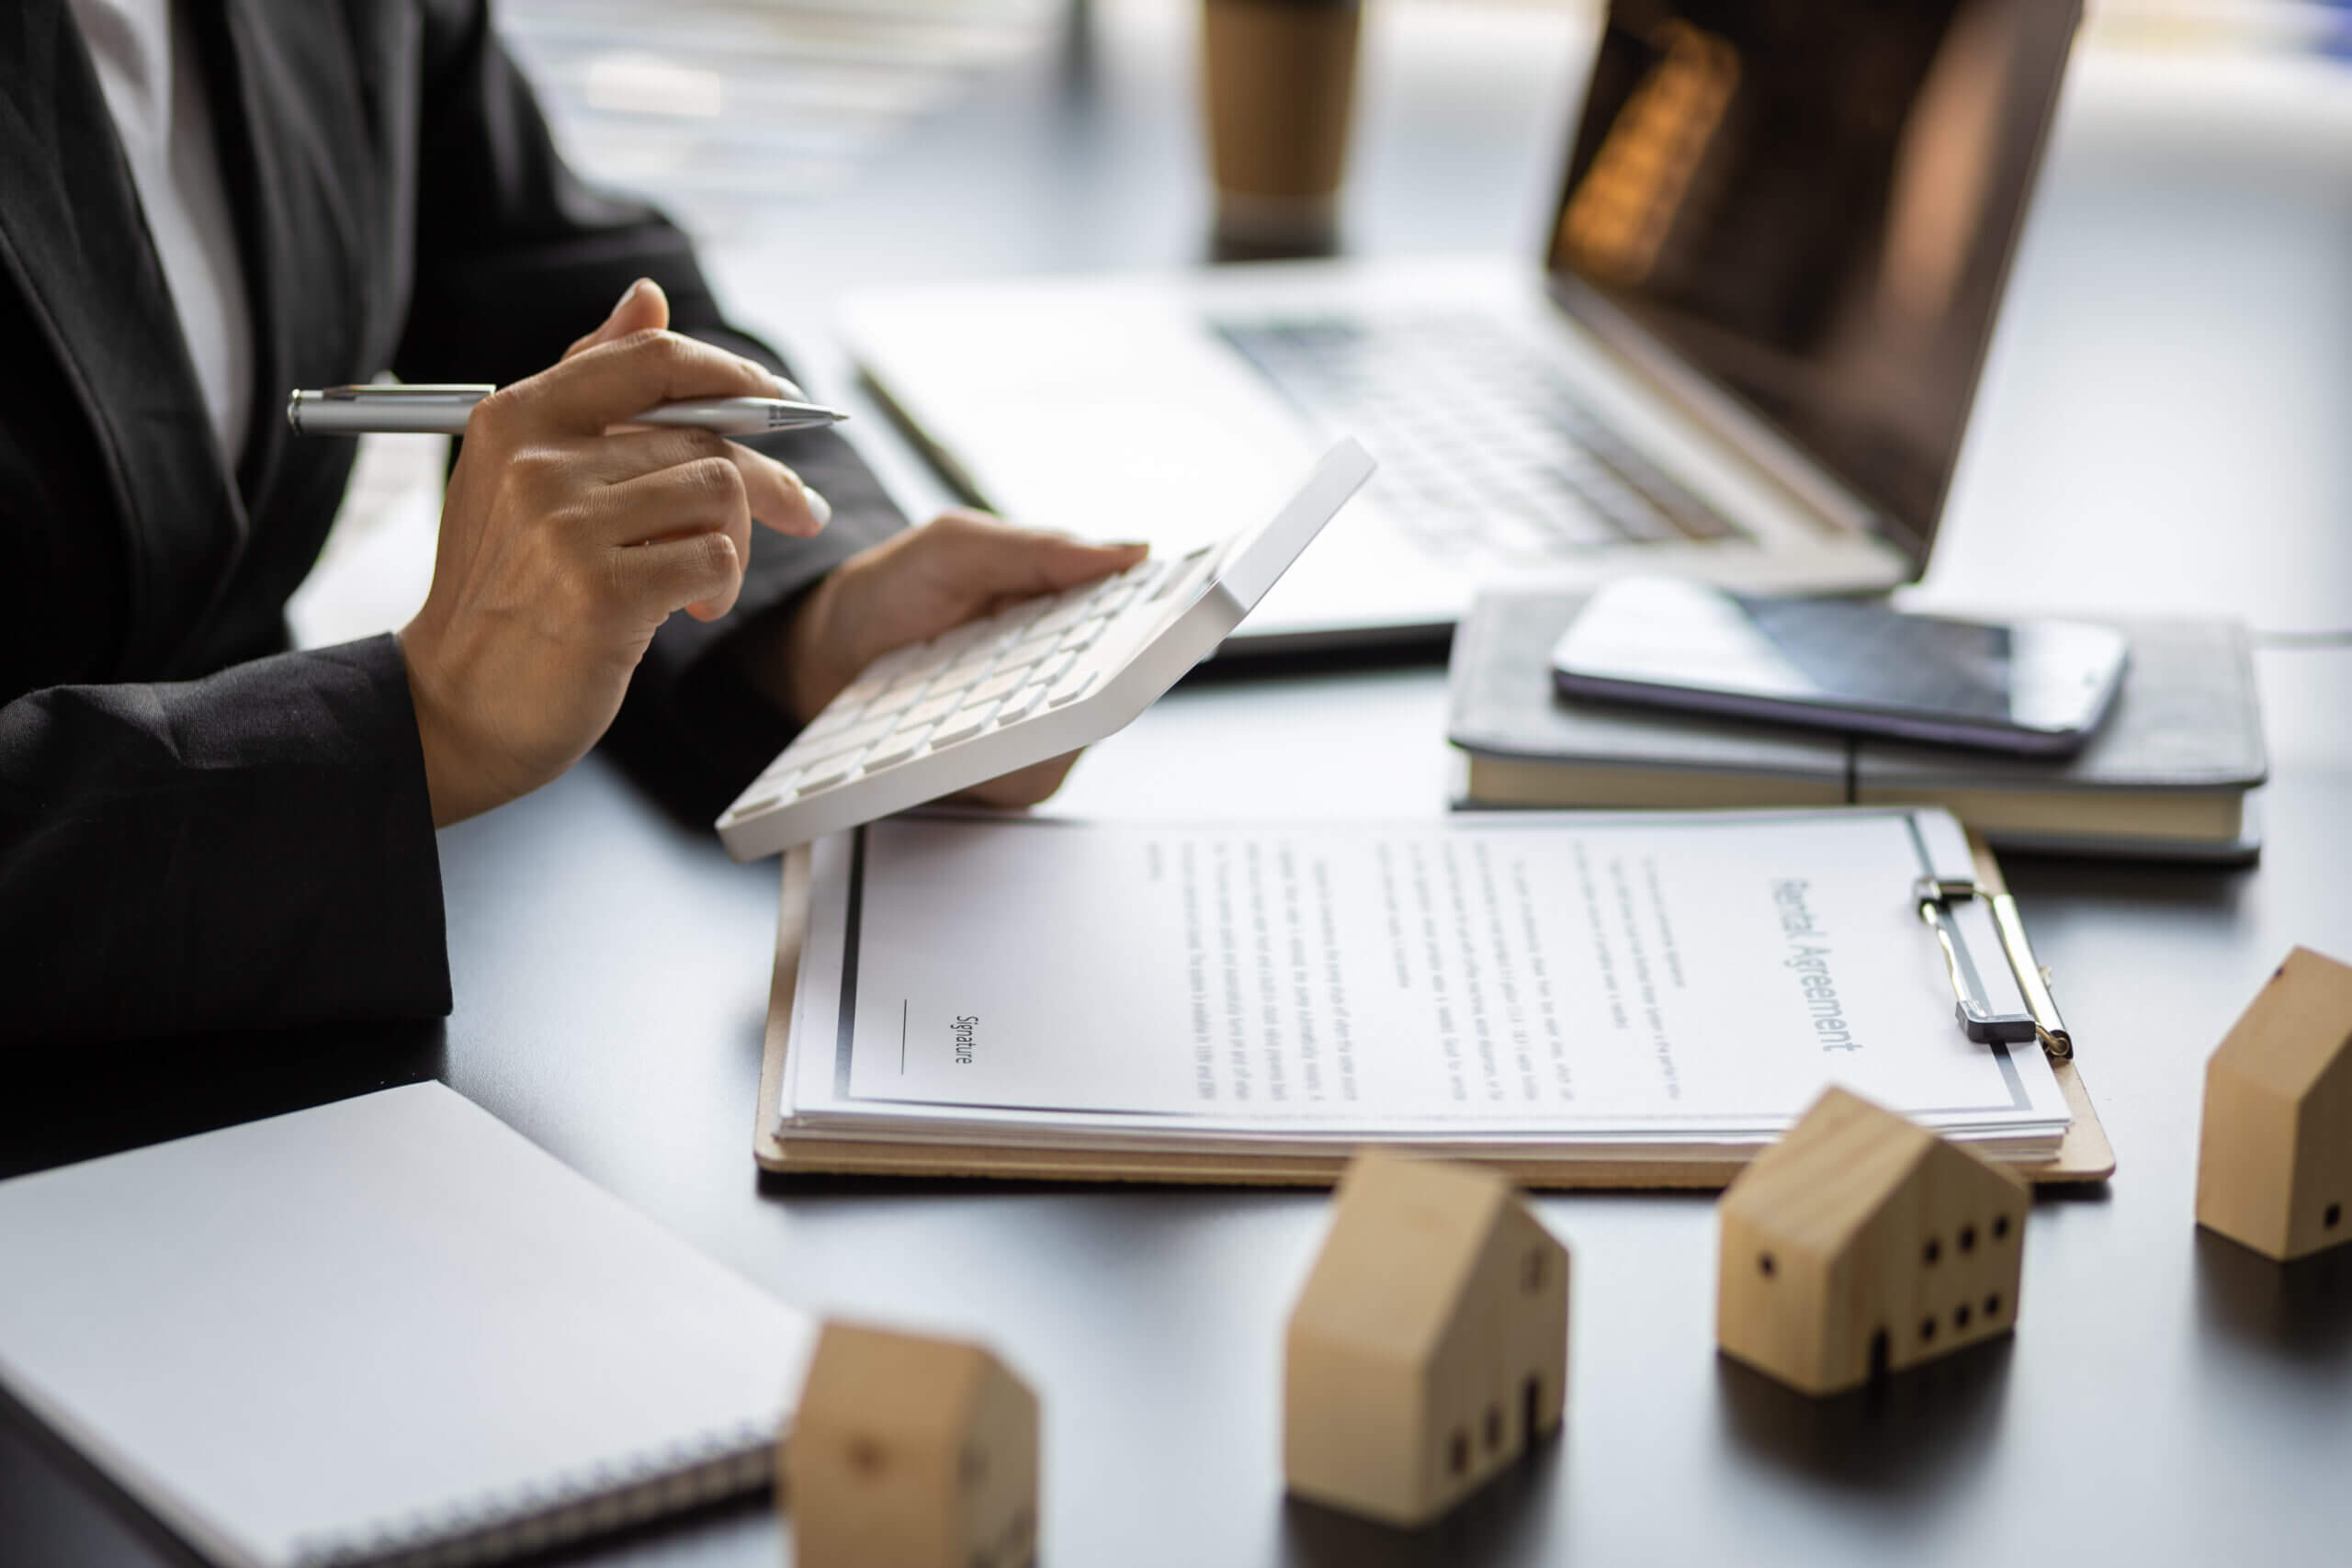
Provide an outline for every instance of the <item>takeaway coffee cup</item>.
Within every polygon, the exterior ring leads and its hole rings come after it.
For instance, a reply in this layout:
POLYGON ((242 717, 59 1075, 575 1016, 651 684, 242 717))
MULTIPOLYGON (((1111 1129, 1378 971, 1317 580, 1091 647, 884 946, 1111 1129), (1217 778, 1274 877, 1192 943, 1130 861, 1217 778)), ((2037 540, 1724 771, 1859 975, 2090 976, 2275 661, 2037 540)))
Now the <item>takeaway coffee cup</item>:
POLYGON ((1328 251, 1336 240, 1338 203, 1347 149, 1362 10, 1360 0, 1204 0, 1203 60, 1205 117, 1216 196, 1216 239, 1221 246, 1270 251, 1328 251))

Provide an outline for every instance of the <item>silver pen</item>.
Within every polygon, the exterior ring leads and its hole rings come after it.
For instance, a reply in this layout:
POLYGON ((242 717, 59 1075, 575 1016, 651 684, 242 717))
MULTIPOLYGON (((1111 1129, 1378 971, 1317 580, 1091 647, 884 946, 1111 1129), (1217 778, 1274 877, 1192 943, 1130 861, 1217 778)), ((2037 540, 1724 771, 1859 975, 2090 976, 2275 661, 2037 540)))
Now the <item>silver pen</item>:
MULTIPOLYGON (((286 412, 296 434, 351 435, 377 433, 462 434, 473 406, 495 389, 492 385, 390 385, 347 386, 291 392, 286 412)), ((707 430, 723 435, 749 435, 828 427, 851 417, 843 412, 808 402, 770 398, 741 397, 684 400, 662 405, 631 416, 628 423, 707 430)))

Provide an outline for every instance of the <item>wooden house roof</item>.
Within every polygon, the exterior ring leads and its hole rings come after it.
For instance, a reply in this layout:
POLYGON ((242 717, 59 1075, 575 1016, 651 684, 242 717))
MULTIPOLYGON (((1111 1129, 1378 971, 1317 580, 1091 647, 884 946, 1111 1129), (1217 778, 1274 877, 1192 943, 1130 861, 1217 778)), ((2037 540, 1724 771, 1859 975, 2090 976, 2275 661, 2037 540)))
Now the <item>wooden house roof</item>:
POLYGON ((1329 1235, 1292 1320, 1326 1340, 1396 1359, 1419 1359, 1434 1348, 1453 1319, 1495 1227, 1520 1206, 1508 1181, 1490 1171, 1374 1152, 1358 1157, 1342 1179, 1329 1235))
POLYGON ((830 1418, 849 1419, 924 1443, 959 1441, 977 1416, 979 1392, 998 1363, 982 1347, 851 1325, 829 1323, 824 1327, 795 1420, 820 1426, 830 1418))
POLYGON ((1826 1256, 1846 1247, 1914 1173, 1943 1145, 1934 1134, 1908 1120, 1839 1088, 1826 1091, 1789 1133, 1750 1163, 1725 1193, 1723 1206, 1755 1220, 1804 1251, 1826 1256))
POLYGON ((2290 1101, 2304 1099, 2331 1068, 2352 1054, 2352 967, 2305 948, 2296 947, 2256 996, 2214 1053, 2211 1064, 2290 1101))

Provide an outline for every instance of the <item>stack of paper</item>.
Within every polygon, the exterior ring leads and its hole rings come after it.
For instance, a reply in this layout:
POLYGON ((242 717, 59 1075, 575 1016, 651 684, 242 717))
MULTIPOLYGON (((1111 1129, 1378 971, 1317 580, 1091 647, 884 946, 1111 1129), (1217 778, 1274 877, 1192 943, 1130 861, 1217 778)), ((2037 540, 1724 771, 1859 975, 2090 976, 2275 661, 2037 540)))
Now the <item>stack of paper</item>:
MULTIPOLYGON (((995 1146, 1322 1153, 1371 1139, 1458 1152, 1471 1145, 1543 1158, 1738 1160, 1781 1134, 1827 1084, 1839 1083, 1998 1158, 2046 1158, 2071 1122, 2063 1093, 2040 1049, 1972 1043, 1955 1022, 1951 978, 1911 890, 1917 877, 1972 874, 1965 837, 1947 813, 1919 810, 1741 814, 1510 814, 1407 824, 1106 825, 1036 819, 894 818, 818 844, 778 1117, 779 1135, 995 1146)), ((1975 902, 1952 912, 1995 1008, 2022 1010, 1988 914, 1975 902)))

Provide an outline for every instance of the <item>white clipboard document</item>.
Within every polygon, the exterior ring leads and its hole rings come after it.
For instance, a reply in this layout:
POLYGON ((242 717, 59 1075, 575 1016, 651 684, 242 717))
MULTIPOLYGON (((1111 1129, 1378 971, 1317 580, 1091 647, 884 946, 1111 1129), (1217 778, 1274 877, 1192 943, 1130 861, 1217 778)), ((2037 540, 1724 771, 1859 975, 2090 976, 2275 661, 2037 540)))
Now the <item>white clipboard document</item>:
POLYGON ((2073 1119, 2049 1058, 2071 1049, 2005 899, 1973 898, 1969 844, 1949 814, 1927 808, 1724 814, 1516 813, 1400 823, 1113 824, 1027 818, 900 817, 816 844, 784 1066, 771 1115, 776 1138, 974 1147, 1320 1155, 1374 1140, 1448 1154, 1738 1164, 1785 1130, 1826 1086, 1843 1085, 1997 1159, 2049 1160, 2073 1119))

